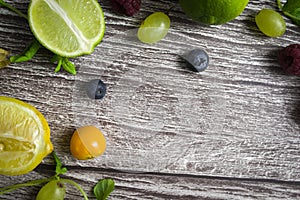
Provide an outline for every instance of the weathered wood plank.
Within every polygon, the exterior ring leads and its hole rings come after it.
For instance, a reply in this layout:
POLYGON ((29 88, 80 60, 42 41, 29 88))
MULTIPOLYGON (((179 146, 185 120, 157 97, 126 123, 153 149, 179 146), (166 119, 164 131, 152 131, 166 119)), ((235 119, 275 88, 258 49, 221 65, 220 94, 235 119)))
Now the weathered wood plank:
MULTIPOLYGON (((92 192, 92 188, 96 184, 98 180, 105 178, 112 178, 115 182, 115 190, 111 195, 109 199, 126 199, 130 200, 143 199, 187 199, 191 200, 208 199, 214 200, 225 199, 270 199, 275 200, 284 199, 295 200, 300 198, 300 182, 280 182, 269 180, 257 180, 231 179, 207 177, 203 177, 179 175, 165 174, 145 173, 138 174, 127 172, 109 171, 104 169, 84 168, 76 168, 69 168, 64 178, 72 179, 81 185, 88 194, 89 199, 95 199, 92 192)), ((12 193, 1 196, 1 200, 12 199, 12 195, 17 199, 29 200, 34 198, 40 187, 21 188, 12 193)), ((1 182, 19 183, 21 181, 29 180, 39 178, 48 178, 52 172, 44 169, 48 166, 40 166, 41 169, 26 175, 19 179, 15 180, 8 177, 2 177, 1 182)), ((67 194, 66 198, 71 200, 82 199, 82 197, 76 189, 67 184, 67 194)))
MULTIPOLYGON (((63 73, 53 74, 54 65, 46 61, 52 58, 46 50, 41 51, 31 62, 13 65, 0 71, 0 94, 13 96, 31 103, 43 112, 48 120, 52 131, 52 140, 57 151, 69 166, 96 167, 149 172, 175 173, 227 177, 258 178, 268 178, 295 181, 300 180, 299 99, 299 78, 284 75, 276 62, 276 52, 282 47, 299 41, 300 30, 287 19, 287 31, 284 37, 276 38, 266 38, 258 31, 253 20, 253 15, 265 5, 275 8, 273 1, 251 1, 243 14, 235 20, 222 26, 203 26, 187 19, 178 7, 169 13, 173 24, 169 36, 159 44, 151 46, 144 45, 125 34, 135 28, 146 15, 157 10, 168 10, 176 1, 143 1, 142 11, 136 16, 132 18, 121 17, 111 12, 107 1, 100 1, 106 14, 107 30, 105 38, 92 55, 81 57, 74 60, 78 67, 79 74, 75 77, 63 73), (90 123, 99 126, 107 137, 108 147, 104 156, 90 161, 77 161, 70 156, 68 143, 72 132, 76 127, 90 123), (194 73, 187 69, 179 54, 191 46, 198 46, 204 48, 209 52, 211 63, 207 71, 201 74, 194 73), (95 77, 99 77, 108 84, 108 95, 100 102, 89 102, 82 94, 81 84, 95 77)), ((28 26, 24 26, 24 20, 0 8, 0 47, 7 48, 15 54, 21 52, 28 40, 33 39, 28 26)), ((29 1, 9 1, 25 11, 29 1)), ((83 171, 87 178, 89 172, 83 171)), ((117 198, 126 197, 121 194, 117 198)), ((45 163, 51 162, 46 158, 45 163)), ((217 196, 208 196, 212 199, 217 196)))

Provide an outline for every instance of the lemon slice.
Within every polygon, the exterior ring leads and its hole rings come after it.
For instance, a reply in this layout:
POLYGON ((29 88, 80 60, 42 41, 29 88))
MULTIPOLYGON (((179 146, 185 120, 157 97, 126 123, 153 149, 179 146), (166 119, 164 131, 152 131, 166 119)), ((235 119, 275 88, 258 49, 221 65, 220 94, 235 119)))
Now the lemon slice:
POLYGON ((47 121, 37 109, 26 103, 16 99, 8 97, 0 96, 0 174, 7 175, 18 175, 27 173, 35 168, 43 159, 47 155, 53 150, 53 146, 50 140, 50 130, 47 121))
POLYGON ((105 24, 104 15, 101 7, 97 0, 31 0, 28 11, 29 23, 31 30, 37 39, 44 47, 57 54, 64 57, 74 57, 92 53, 96 45, 99 44, 103 37, 105 30, 105 24))

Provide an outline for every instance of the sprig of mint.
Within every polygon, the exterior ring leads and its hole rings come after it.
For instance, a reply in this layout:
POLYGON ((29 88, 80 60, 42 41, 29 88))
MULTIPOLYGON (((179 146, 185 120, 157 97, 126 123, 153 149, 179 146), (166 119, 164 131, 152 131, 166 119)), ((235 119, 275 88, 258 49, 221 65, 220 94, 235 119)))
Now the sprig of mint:
MULTIPOLYGON (((11 63, 24 62, 29 60, 33 58, 34 56, 42 46, 35 38, 25 49, 21 54, 15 56, 11 56, 9 60, 10 60, 11 63)), ((71 62, 70 62, 68 58, 59 56, 58 55, 54 55, 51 61, 56 62, 57 60, 57 65, 55 69, 55 73, 56 72, 60 71, 61 67, 61 66, 68 72, 74 75, 76 75, 76 70, 75 65, 71 62)), ((2 0, 0 0, 0 6, 2 6, 16 13, 27 20, 29 18, 20 11, 11 5, 7 3, 2 0)), ((5 66, 8 64, 6 60, 6 62, 2 64, 0 66, 4 67, 4 64, 6 64, 5 66)))
POLYGON ((280 0, 277 0, 277 4, 279 9, 283 12, 283 14, 292 19, 292 21, 298 25, 300 25, 300 0, 287 0, 287 2, 283 5, 282 5, 280 0))
MULTIPOLYGON (((33 180, 28 181, 24 183, 16 184, 0 188, 0 195, 2 195, 13 191, 22 187, 26 187, 35 186, 48 183, 49 182, 53 180, 58 180, 62 183, 66 183, 72 185, 80 191, 83 196, 85 200, 89 200, 87 195, 80 185, 74 181, 69 179, 62 178, 59 176, 67 172, 67 168, 63 166, 61 161, 54 151, 53 151, 52 155, 53 155, 56 165, 55 171, 55 175, 48 178, 33 180)), ((111 179, 101 179, 95 186, 93 192, 94 190, 94 195, 96 196, 97 200, 106 200, 107 198, 114 189, 114 181, 111 179)))

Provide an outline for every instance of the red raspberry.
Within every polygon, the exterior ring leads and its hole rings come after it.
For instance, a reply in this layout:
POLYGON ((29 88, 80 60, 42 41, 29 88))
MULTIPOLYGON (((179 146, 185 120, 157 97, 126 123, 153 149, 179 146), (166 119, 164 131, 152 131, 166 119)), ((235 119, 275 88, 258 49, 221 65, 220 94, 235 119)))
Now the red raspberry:
POLYGON ((141 5, 141 0, 110 0, 111 4, 113 10, 119 13, 126 14, 128 16, 132 16, 137 13, 140 9, 141 5))
POLYGON ((292 44, 279 51, 278 57, 278 61, 279 63, 282 67, 285 72, 290 75, 295 75, 300 76, 300 44, 292 44))

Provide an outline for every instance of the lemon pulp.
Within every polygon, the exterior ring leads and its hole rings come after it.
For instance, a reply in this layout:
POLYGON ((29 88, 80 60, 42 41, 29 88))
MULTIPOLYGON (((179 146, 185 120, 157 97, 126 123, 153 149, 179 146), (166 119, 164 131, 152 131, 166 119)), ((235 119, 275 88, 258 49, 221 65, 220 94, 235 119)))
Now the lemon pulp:
POLYGON ((0 174, 7 175, 18 175, 27 173, 35 168, 42 160, 46 156, 53 150, 53 146, 50 140, 50 129, 44 116, 35 108, 29 104, 13 98, 2 96, 0 96, 0 174))

